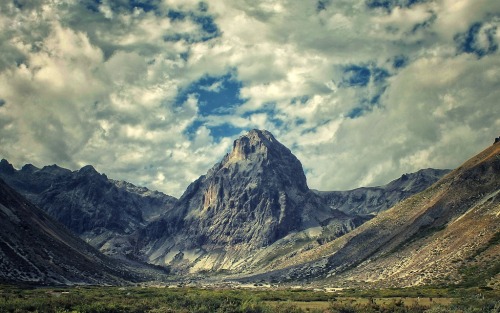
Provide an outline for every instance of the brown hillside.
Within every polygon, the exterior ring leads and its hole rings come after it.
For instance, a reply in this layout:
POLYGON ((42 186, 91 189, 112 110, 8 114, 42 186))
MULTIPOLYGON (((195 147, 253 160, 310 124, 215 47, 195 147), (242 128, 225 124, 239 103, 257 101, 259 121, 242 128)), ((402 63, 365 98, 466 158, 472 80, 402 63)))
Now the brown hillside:
POLYGON ((283 269, 274 273, 286 278, 309 279, 318 276, 330 283, 341 285, 405 286, 426 284, 453 283, 498 286, 500 259, 499 235, 500 225, 500 143, 489 147, 471 159, 426 190, 404 201, 348 234, 327 244, 285 260, 281 259, 271 265, 268 269, 283 269), (317 261, 306 262, 312 259, 317 261))

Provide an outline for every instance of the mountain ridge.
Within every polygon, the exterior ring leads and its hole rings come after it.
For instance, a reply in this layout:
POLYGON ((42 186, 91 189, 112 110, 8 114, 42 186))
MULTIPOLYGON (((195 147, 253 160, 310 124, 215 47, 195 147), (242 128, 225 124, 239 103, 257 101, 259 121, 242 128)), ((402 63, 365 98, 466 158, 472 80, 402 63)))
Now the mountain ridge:
POLYGON ((347 234, 326 244, 288 259, 279 259, 263 270, 261 275, 253 278, 258 279, 273 277, 280 280, 295 280, 302 281, 314 278, 328 284, 335 284, 339 286, 378 287, 402 287, 427 284, 463 284, 469 281, 488 287, 499 288, 500 242, 494 238, 500 237, 500 143, 487 148, 425 190, 403 201, 347 234), (480 268, 471 276, 467 276, 470 268, 480 268))
POLYGON ((389 209, 397 203, 416 193, 423 191, 452 170, 446 169, 422 169, 416 172, 403 174, 402 176, 382 186, 368 187, 360 187, 355 189, 343 191, 314 191, 319 195, 332 207, 347 213, 366 214, 376 214, 382 211, 389 209))
POLYGON ((109 255, 124 255, 132 252, 134 243, 129 236, 138 229, 145 226, 149 221, 159 216, 170 208, 178 200, 173 197, 125 182, 110 179, 104 174, 98 173, 93 166, 87 165, 76 171, 72 171, 55 165, 45 166, 40 169, 30 164, 23 166, 20 170, 16 170, 8 161, 3 159, 0 163, 0 175, 7 183, 87 242, 109 255))
POLYGON ((69 232, 65 227, 55 221, 44 212, 29 202, 0 179, 0 280, 8 283, 19 282, 38 284, 125 284, 138 277, 124 267, 112 260, 105 257, 89 245, 69 232))
POLYGON ((352 191, 332 192, 321 192, 310 190, 300 161, 268 131, 254 129, 236 139, 230 152, 190 185, 180 199, 169 198, 166 204, 164 194, 131 184, 127 182, 110 179, 104 174, 99 173, 89 164, 74 172, 55 165, 46 166, 40 169, 28 163, 18 171, 6 160, 0 161, 0 177, 6 177, 9 182, 86 241, 111 257, 137 259, 174 269, 180 273, 204 271, 254 271, 283 255, 291 255, 323 244, 351 231, 373 217, 374 207, 376 212, 384 210, 388 202, 385 193, 393 192, 397 195, 389 200, 396 202, 410 194, 414 185, 423 186, 440 174, 441 170, 430 170, 404 175, 399 179, 380 187, 364 187, 352 191), (373 189, 379 191, 377 197, 362 196, 368 201, 354 201, 360 191, 373 193, 373 189), (331 195, 341 193, 345 202, 331 201, 331 195), (420 181, 412 177, 421 177, 420 181))

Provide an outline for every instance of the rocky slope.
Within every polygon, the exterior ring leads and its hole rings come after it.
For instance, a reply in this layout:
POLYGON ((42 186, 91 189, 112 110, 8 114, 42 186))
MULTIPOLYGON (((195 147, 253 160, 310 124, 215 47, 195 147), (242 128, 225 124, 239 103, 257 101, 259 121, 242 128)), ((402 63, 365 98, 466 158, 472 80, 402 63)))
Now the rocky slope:
POLYGON ((500 143, 496 143, 477 155, 424 191, 407 199, 342 237, 289 258, 280 258, 262 271, 272 271, 260 277, 273 277, 280 280, 300 280, 321 279, 324 283, 335 284, 341 286, 406 286, 428 284, 442 284, 457 283, 489 286, 499 289, 500 253, 500 143))
POLYGON ((300 248, 309 243, 318 240, 329 240, 346 233, 365 221, 360 217, 329 208, 322 198, 308 188, 305 176, 300 161, 268 131, 253 130, 235 141, 231 152, 204 175, 190 185, 173 210, 163 218, 149 225, 144 231, 140 240, 143 248, 137 254, 148 256, 148 261, 156 264, 169 265, 174 269, 191 271, 246 270, 266 259, 273 259, 276 251, 287 251, 300 248))
POLYGON ((362 214, 375 214, 388 209, 412 195, 421 192, 436 182, 451 170, 427 169, 423 169, 414 173, 404 174, 399 178, 385 185, 376 187, 363 187, 352 190, 342 191, 316 191, 331 207, 347 213, 362 214))
POLYGON ((98 173, 92 166, 86 166, 77 171, 72 171, 53 165, 44 167, 40 169, 28 164, 17 170, 4 159, 0 163, 0 176, 11 186, 62 224, 95 247, 108 254, 127 254, 132 251, 134 243, 129 236, 148 222, 170 209, 177 200, 170 196, 125 182, 107 179, 106 175, 98 173))
POLYGON ((20 282, 38 284, 122 284, 135 277, 125 267, 107 258, 89 245, 69 232, 64 226, 55 221, 40 209, 32 204, 0 179, 0 282, 20 282))

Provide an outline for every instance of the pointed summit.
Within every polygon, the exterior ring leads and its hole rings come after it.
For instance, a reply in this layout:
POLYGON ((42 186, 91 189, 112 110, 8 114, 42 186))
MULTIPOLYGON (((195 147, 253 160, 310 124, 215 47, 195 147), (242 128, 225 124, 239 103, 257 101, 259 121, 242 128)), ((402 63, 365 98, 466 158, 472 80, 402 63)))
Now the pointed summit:
POLYGON ((32 173, 40 169, 31 164, 26 164, 21 168, 21 172, 25 173, 29 172, 27 173, 32 173))
POLYGON ((266 158, 271 153, 279 157, 279 155, 283 153, 288 154, 292 152, 275 139, 275 137, 269 132, 265 130, 260 130, 254 129, 234 141, 232 151, 229 155, 228 161, 233 162, 240 160, 254 159, 259 158, 266 158))
POLYGON ((92 165, 87 165, 83 167, 78 171, 81 174, 87 174, 85 175, 91 174, 89 175, 99 174, 96 170, 92 165))
POLYGON ((1 172, 8 175, 14 174, 16 171, 12 164, 9 163, 6 159, 2 159, 0 162, 0 172, 1 172))
POLYGON ((329 232, 328 224, 334 222, 341 231, 352 227, 351 219, 339 211, 330 209, 323 200, 308 188, 305 175, 300 161, 268 131, 254 129, 234 141, 233 148, 224 158, 204 175, 190 185, 174 209, 174 213, 150 227, 148 237, 140 240, 148 243, 143 248, 143 252, 149 257, 148 261, 157 264, 177 266, 194 266, 198 270, 232 269, 247 266, 242 260, 249 258, 256 250, 268 247, 288 235, 314 228, 318 237, 329 232), (184 259, 183 255, 192 255, 195 250, 197 256, 184 259))

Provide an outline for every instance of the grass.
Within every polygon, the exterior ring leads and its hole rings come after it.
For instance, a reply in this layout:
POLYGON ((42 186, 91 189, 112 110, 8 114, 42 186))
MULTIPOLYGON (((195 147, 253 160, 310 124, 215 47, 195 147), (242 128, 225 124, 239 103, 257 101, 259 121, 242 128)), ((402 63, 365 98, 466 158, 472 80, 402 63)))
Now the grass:
POLYGON ((73 312, 97 313, 114 312, 121 313, 132 312, 136 313, 143 312, 157 313, 164 312, 201 312, 244 312, 249 313, 300 312, 422 312, 433 309, 445 312, 474 312, 476 308, 491 309, 500 308, 498 291, 475 289, 444 289, 426 288, 371 290, 347 290, 339 294, 306 290, 292 290, 288 289, 274 290, 214 289, 188 288, 94 287, 48 288, 26 288, 11 286, 0 286, 0 312, 48 312, 52 313, 73 312))

